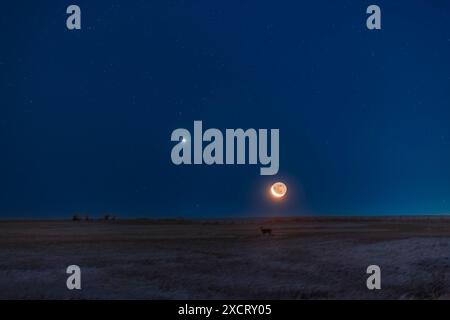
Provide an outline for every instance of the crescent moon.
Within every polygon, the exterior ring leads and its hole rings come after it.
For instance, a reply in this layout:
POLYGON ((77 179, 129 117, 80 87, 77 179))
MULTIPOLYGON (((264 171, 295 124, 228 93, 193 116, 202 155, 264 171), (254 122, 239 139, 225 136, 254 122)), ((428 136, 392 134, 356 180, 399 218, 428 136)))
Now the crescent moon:
POLYGON ((278 183, 274 183, 271 187, 271 193, 274 197, 279 198, 280 198, 284 197, 287 191, 287 188, 285 184, 281 182, 276 182, 278 183))

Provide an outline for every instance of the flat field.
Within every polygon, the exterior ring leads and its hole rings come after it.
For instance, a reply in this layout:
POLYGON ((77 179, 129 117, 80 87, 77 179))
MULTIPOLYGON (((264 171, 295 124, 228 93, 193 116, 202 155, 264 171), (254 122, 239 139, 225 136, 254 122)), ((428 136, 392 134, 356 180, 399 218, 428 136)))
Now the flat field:
POLYGON ((120 221, 0 221, 0 299, 446 299, 450 298, 450 220, 445 218, 310 219, 287 218, 275 219, 189 221, 138 220, 120 221), (77 264, 81 268, 82 290, 69 291, 66 287, 66 267, 77 264), (381 290, 369 291, 366 286, 366 267, 373 264, 381 266, 381 290), (262 236, 260 226, 272 229, 273 236, 262 236))

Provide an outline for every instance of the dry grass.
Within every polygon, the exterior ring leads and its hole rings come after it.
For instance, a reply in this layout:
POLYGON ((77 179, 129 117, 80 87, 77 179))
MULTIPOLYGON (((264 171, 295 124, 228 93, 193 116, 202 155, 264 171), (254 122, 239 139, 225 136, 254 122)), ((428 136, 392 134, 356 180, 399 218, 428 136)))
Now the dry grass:
POLYGON ((98 299, 102 298, 123 299, 397 299, 436 299, 450 297, 450 271, 449 267, 450 222, 438 219, 393 221, 388 219, 373 220, 279 219, 268 221, 165 221, 67 222, 50 221, 32 222, 0 222, 0 298, 7 299, 98 299), (82 290, 77 292, 65 289, 65 268, 72 263, 82 267, 82 290), (366 289, 366 266, 377 263, 382 269, 382 290, 374 292, 366 289), (259 225, 266 225, 273 229, 274 237, 261 237, 259 225))

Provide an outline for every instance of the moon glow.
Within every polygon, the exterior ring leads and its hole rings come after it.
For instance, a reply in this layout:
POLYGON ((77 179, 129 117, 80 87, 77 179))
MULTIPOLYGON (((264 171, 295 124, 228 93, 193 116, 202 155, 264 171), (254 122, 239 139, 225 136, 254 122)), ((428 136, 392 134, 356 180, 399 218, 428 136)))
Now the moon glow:
POLYGON ((280 182, 277 182, 272 185, 270 190, 272 195, 277 198, 281 198, 284 197, 287 192, 287 187, 284 183, 280 182))

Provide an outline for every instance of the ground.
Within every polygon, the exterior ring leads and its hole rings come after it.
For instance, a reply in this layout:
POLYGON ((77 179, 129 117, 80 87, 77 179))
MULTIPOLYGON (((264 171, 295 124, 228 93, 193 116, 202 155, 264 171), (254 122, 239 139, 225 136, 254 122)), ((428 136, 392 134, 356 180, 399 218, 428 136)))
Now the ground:
POLYGON ((399 299, 450 299, 450 220, 442 218, 400 219, 290 219, 261 220, 159 221, 154 220, 114 221, 0 221, 0 299, 399 299), (82 273, 82 291, 66 289, 66 267, 73 264, 80 266, 82 273), (366 286, 366 267, 373 264, 381 266, 381 290, 369 291, 366 286), (273 236, 261 236, 260 225, 273 230, 273 236))

